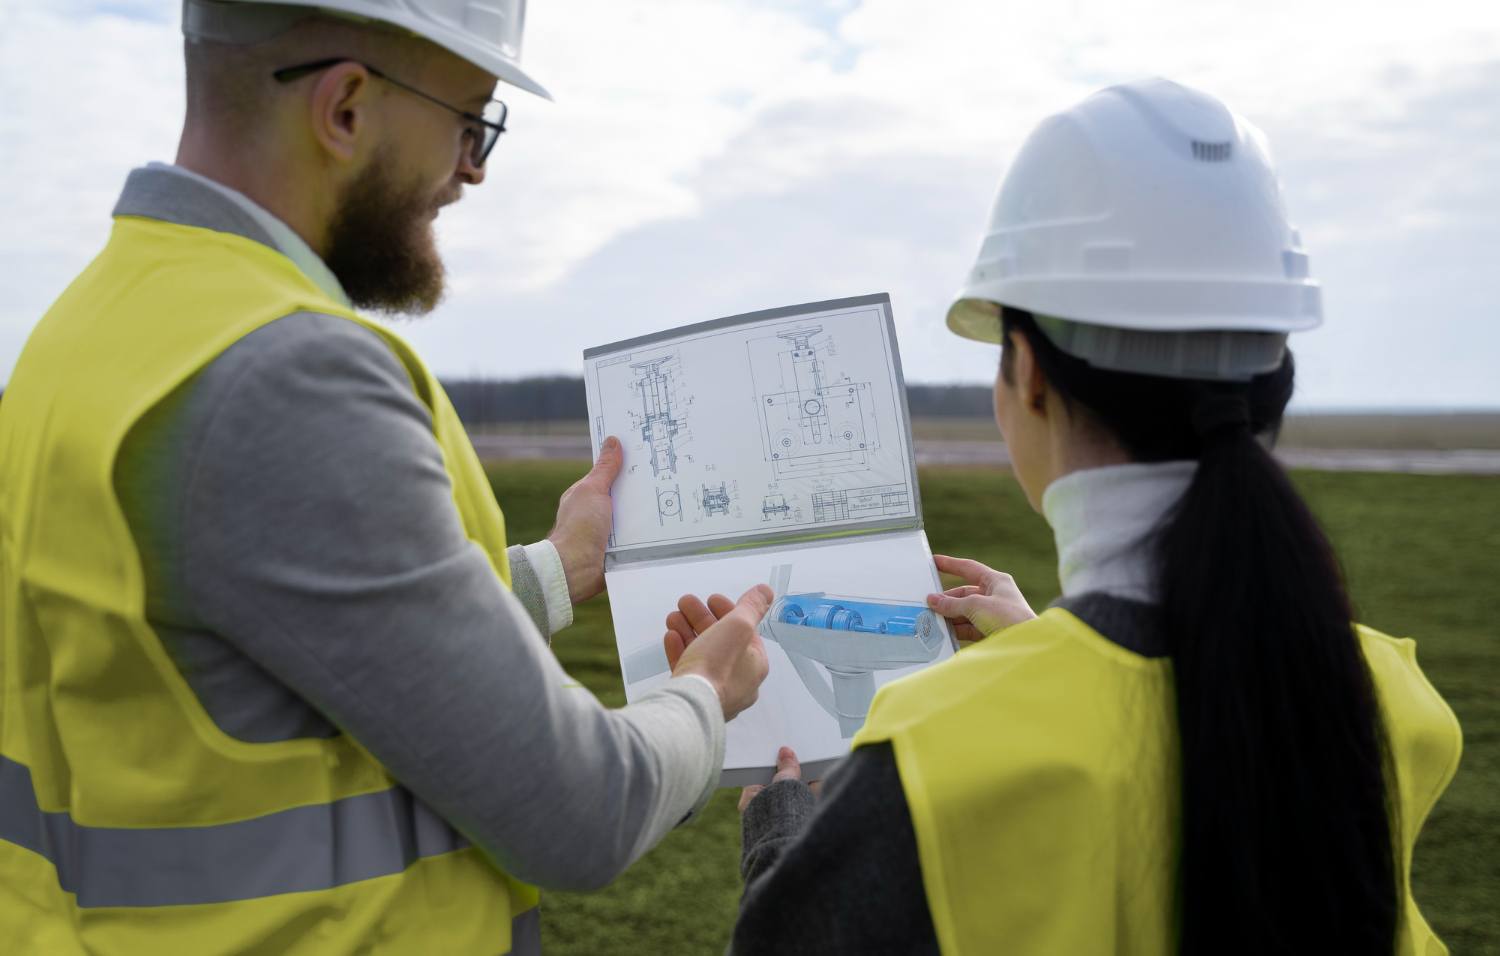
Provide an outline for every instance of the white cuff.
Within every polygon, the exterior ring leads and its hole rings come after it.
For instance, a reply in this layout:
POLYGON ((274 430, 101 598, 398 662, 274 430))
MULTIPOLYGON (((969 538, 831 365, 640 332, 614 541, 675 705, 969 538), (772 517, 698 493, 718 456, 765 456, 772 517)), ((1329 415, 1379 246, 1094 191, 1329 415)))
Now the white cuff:
POLYGON ((549 632, 555 634, 570 625, 573 620, 573 611, 562 561, 553 543, 545 539, 533 544, 524 545, 523 550, 536 575, 546 603, 549 632))
POLYGON ((692 673, 679 676, 685 679, 693 679, 701 682, 712 691, 716 700, 719 699, 718 691, 710 680, 700 674, 692 673))

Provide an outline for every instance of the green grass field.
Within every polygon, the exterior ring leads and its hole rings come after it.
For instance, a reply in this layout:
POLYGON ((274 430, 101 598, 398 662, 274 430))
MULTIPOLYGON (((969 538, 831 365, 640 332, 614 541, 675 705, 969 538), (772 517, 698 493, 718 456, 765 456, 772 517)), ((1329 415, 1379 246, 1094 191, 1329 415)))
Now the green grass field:
MULTIPOLYGON (((1425 826, 1415 859, 1416 896, 1430 922, 1455 954, 1500 954, 1500 628, 1500 478, 1301 473, 1296 477, 1339 549, 1361 620, 1391 634, 1417 638, 1420 662, 1463 723, 1466 751, 1457 777, 1425 826)), ((721 953, 737 908, 739 835, 735 792, 721 791, 700 821, 671 835, 611 887, 597 894, 544 894, 544 940, 554 954, 721 953)), ((1034 607, 1044 606, 1058 594, 1050 530, 1029 508, 1008 471, 936 468, 920 475, 927 531, 934 550, 978 559, 1013 573, 1034 607)), ((581 463, 507 462, 493 466, 492 478, 515 542, 533 541, 547 533, 559 493, 585 469, 581 463)), ((555 649, 568 670, 611 706, 624 703, 606 600, 601 598, 579 609, 576 625, 556 638, 555 649)))

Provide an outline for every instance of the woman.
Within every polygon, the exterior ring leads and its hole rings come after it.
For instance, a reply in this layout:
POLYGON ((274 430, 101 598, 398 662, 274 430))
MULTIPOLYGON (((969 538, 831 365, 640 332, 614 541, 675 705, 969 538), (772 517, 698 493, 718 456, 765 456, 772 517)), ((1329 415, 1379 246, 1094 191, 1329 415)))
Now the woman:
MULTIPOLYGON (((1161 80, 1110 88, 1041 124, 1003 182, 977 266, 947 321, 959 335, 1003 344, 994 408, 1020 484, 1056 532, 1063 598, 1036 617, 1008 577, 974 562, 938 557, 938 567, 968 582, 929 602, 979 641, 948 662, 887 686, 817 804, 784 749, 775 783, 744 795, 744 899, 732 946, 736 952, 1153 953, 1442 953, 1409 893, 1410 856, 1421 823, 1457 768, 1459 725, 1416 666, 1412 645, 1355 625, 1332 548, 1263 440, 1275 436, 1293 385, 1286 333, 1319 324, 1321 304, 1258 131, 1208 96, 1161 80)), ((669 641, 687 641, 714 616, 693 597, 668 619, 669 641)))

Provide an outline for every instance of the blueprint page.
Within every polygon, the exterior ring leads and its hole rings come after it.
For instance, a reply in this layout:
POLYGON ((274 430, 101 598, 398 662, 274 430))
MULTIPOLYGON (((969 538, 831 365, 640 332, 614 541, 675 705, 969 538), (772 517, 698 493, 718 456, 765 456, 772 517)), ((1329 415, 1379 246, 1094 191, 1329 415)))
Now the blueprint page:
POLYGON ((809 774, 820 774, 819 764, 846 754, 880 686, 952 657, 953 636, 945 621, 926 608, 925 595, 942 589, 924 533, 916 528, 852 538, 757 547, 725 553, 623 564, 605 573, 627 699, 633 701, 671 678, 663 643, 664 620, 682 594, 737 596, 757 583, 769 583, 776 597, 760 628, 770 667, 755 704, 728 724, 721 786, 767 782, 780 745, 792 746, 809 774))
POLYGON ((624 444, 626 466, 613 488, 614 514, 613 553, 669 545, 681 546, 792 531, 828 531, 874 520, 915 519, 918 505, 897 349, 885 295, 722 319, 585 353, 586 390, 595 452, 606 435, 617 435, 624 444))

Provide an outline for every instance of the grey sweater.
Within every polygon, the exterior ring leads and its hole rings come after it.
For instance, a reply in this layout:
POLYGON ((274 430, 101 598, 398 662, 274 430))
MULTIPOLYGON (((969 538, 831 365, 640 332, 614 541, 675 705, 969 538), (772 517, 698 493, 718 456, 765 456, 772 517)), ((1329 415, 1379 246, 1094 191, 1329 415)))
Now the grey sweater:
MULTIPOLYGON (((682 678, 624 710, 608 710, 563 671, 547 644, 545 601, 521 549, 511 548, 512 573, 528 607, 500 584, 484 553, 464 534, 428 415, 398 361, 377 335, 338 317, 301 313, 281 318, 242 339, 152 410, 126 438, 114 479, 146 571, 148 618, 209 715, 226 734, 253 743, 348 733, 369 749, 418 800, 419 813, 435 812, 516 877, 547 887, 592 888, 604 885, 707 800, 723 759, 721 706, 707 682, 682 678)), ((133 172, 115 211, 234 233, 277 248, 270 234, 231 196, 169 169, 151 168, 133 172)))

